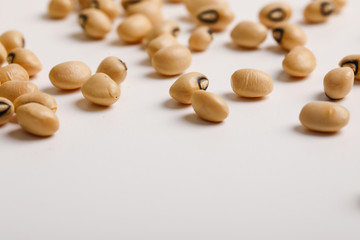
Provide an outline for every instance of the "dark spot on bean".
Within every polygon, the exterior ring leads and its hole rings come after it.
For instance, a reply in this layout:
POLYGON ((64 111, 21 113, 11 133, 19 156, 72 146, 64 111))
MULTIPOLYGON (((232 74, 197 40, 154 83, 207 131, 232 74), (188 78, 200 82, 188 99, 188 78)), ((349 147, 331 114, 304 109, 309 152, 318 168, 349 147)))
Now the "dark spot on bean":
POLYGON ((285 11, 281 8, 276 8, 274 9, 268 13, 267 17, 272 21, 277 22, 283 21, 286 17, 286 15, 285 11))
POLYGON ((323 16, 327 16, 331 15, 334 11, 334 5, 332 3, 328 2, 325 2, 321 3, 321 13, 323 16))
POLYGON ((0 117, 1 117, 7 114, 7 113, 10 109, 11 107, 8 103, 2 102, 0 102, 0 117))
POLYGON ((130 1, 126 1, 124 4, 124 8, 126 9, 131 5, 133 5, 141 2, 141 0, 128 0, 130 1))
POLYGON ((80 14, 79 17, 79 22, 82 28, 85 29, 86 24, 88 19, 88 16, 84 14, 80 14))
POLYGON ((173 36, 176 36, 174 37, 178 36, 179 32, 180 34, 180 28, 177 27, 173 29, 172 32, 173 36))
POLYGON ((121 63, 121 65, 122 63, 125 69, 126 72, 128 69, 126 63, 124 62, 120 59, 118 59, 121 63))
POLYGON ((202 76, 197 79, 198 85, 200 90, 205 90, 207 89, 209 84, 209 80, 205 77, 202 76))
POLYGON ((284 33, 284 29, 280 28, 274 28, 273 31, 273 37, 276 41, 277 42, 280 44, 282 40, 284 33))
POLYGON ((98 0, 93 0, 89 2, 89 7, 91 8, 95 8, 99 9, 100 8, 98 0))
POLYGON ((10 63, 13 63, 14 59, 15 59, 16 55, 14 52, 10 52, 7 57, 7 61, 10 63))
POLYGON ((359 61, 357 60, 351 60, 346 62, 345 62, 340 65, 343 67, 349 67, 353 69, 355 75, 357 75, 359 70, 359 61))
POLYGON ((329 99, 329 100, 334 101, 338 100, 333 98, 332 98, 325 92, 326 97, 330 98, 329 99))
POLYGON ((208 10, 199 14, 197 17, 200 21, 206 23, 210 24, 214 24, 218 21, 219 17, 219 13, 215 10, 208 10))
POLYGON ((25 47, 25 40, 26 39, 22 38, 22 47, 25 47))

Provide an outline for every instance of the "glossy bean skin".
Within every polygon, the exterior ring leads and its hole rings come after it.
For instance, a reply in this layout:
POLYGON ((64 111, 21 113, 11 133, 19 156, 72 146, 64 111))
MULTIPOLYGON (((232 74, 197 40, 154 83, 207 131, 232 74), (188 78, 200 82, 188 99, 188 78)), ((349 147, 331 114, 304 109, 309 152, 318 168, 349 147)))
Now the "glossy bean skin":
POLYGON ((89 8, 82 10, 79 15, 79 23, 83 30, 86 35, 91 38, 96 39, 102 39, 110 32, 112 27, 112 23, 109 17, 104 13, 100 10, 93 8, 89 8))
MULTIPOLYGON (((7 56, 7 52, 5 48, 1 42, 0 43, 0 66, 1 66, 6 62, 7 56)), ((0 80, 1 82, 1 78, 0 80)))
POLYGON ((8 81, 14 81, 12 80, 23 81, 28 81, 29 79, 29 75, 27 71, 24 68, 17 64, 9 64, 5 66, 0 68, 0 85, 8 81))
POLYGON ((198 90, 204 90, 204 91, 208 88, 209 84, 209 82, 208 78, 204 75, 200 73, 196 72, 191 72, 183 75, 174 82, 169 91, 170 96, 177 101, 183 104, 191 104, 191 99, 194 92, 198 90))
POLYGON ((341 68, 337 68, 332 70, 326 74, 323 81, 325 93, 329 98, 334 100, 341 99, 347 96, 350 92, 353 86, 354 82, 354 73, 352 69, 348 67, 345 67, 341 68))
POLYGON ((105 106, 109 106, 115 103, 119 99, 121 92, 120 88, 114 80, 113 80, 107 75, 103 73, 96 73, 82 86, 81 91, 84 97, 91 102, 98 105, 105 106))
POLYGON ((207 26, 200 26, 196 28, 192 33, 189 40, 189 47, 194 51, 205 51, 209 46, 213 40, 213 31, 207 26))
POLYGON ((268 30, 263 24, 255 22, 247 21, 243 21, 239 23, 238 23, 232 31, 231 33, 231 37, 234 43, 239 46, 242 47, 252 49, 257 48, 261 45, 260 44, 264 42, 267 37, 268 30))
POLYGON ((67 62, 61 63, 57 65, 52 68, 49 74, 49 78, 52 84, 56 87, 60 89, 67 90, 74 90, 80 88, 91 76, 91 71, 89 67, 85 63, 78 61, 69 61, 67 62))
POLYGON ((272 31, 273 35, 273 37, 275 40, 283 49, 288 51, 297 46, 302 46, 306 44, 307 38, 305 32, 297 25, 286 22, 279 24, 275 25, 272 31))
POLYGON ((272 28, 277 24, 288 21, 292 15, 292 9, 290 5, 285 2, 274 2, 269 4, 268 4, 261 9, 258 16, 261 23, 265 25, 266 27, 271 28, 272 28))
POLYGON ((235 16, 233 12, 229 7, 225 7, 221 5, 215 4, 209 4, 200 8, 195 12, 194 17, 195 22, 199 25, 203 25, 208 26, 212 30, 215 32, 221 32, 225 30, 230 23, 234 20, 235 16))
POLYGON ((122 60, 117 57, 113 56, 108 56, 110 57, 105 58, 100 64, 97 70, 97 73, 104 73, 106 74, 113 80, 118 84, 122 83, 125 79, 127 75, 127 71, 128 69, 126 64, 122 60))
POLYGON ((359 69, 360 65, 360 55, 350 55, 345 57, 340 61, 339 66, 342 67, 349 67, 354 71, 355 77, 356 80, 360 80, 360 73, 359 69))
POLYGON ((74 9, 74 4, 72 0, 52 0, 49 2, 48 9, 48 14, 50 18, 57 19, 63 19, 67 17, 74 9))
POLYGON ((201 90, 198 90, 193 93, 191 100, 193 109, 199 117, 207 121, 218 123, 223 121, 228 117, 229 113, 229 108, 227 104, 222 98, 217 95, 213 93, 201 90))
POLYGON ((13 80, 15 81, 10 81, 3 83, 0 87, 0 97, 3 97, 8 99, 13 102, 15 99, 24 94, 29 93, 38 92, 38 88, 34 83, 27 81, 19 81, 13 80))
POLYGON ((1 35, 0 36, 0 41, 3 45, 8 53, 12 50, 16 48, 21 47, 21 48, 25 47, 25 41, 24 37, 22 33, 16 30, 12 30, 5 32, 1 35))
POLYGON ((10 120, 14 113, 14 106, 12 102, 6 98, 0 97, 0 126, 5 124, 6 123, 10 120))
POLYGON ((179 44, 175 37, 172 34, 168 33, 164 33, 154 39, 150 41, 146 48, 146 50, 150 59, 155 55, 155 53, 159 51, 159 50, 170 46, 177 45, 179 44))
POLYGON ((127 9, 127 14, 130 15, 137 14, 141 14, 147 17, 150 21, 152 25, 155 25, 163 21, 164 20, 163 15, 162 8, 155 4, 151 2, 147 1, 148 2, 144 2, 130 6, 127 9))
POLYGON ((234 92, 238 95, 242 97, 253 98, 257 98, 264 97, 269 94, 273 91, 273 80, 269 75, 262 71, 254 69, 240 69, 233 73, 231 80, 231 85, 234 92))
POLYGON ((350 119, 350 114, 348 110, 344 107, 336 103, 320 101, 315 101, 317 102, 312 102, 304 106, 300 114, 299 118, 302 125, 307 128, 313 131, 323 132, 327 133, 338 132, 342 128, 347 125, 350 119))
POLYGON ((300 46, 298 46, 291 50, 285 57, 282 64, 283 66, 283 70, 288 74, 293 77, 297 77, 302 78, 308 76, 315 68, 317 63, 316 62, 316 58, 312 52, 308 49, 304 47, 300 46))
POLYGON ((16 98, 14 101, 15 113, 20 106, 29 103, 37 103, 45 106, 52 110, 54 112, 58 111, 57 110, 57 104, 55 99, 50 95, 45 93, 37 92, 32 92, 34 93, 30 93, 24 94, 16 98))
POLYGON ((336 6, 333 0, 316 0, 311 2, 310 2, 306 7, 303 14, 306 21, 310 23, 321 23, 326 22, 331 15, 335 13, 336 9, 336 6))
POLYGON ((40 61, 34 53, 27 49, 23 48, 15 48, 8 54, 8 58, 7 59, 9 63, 9 64, 14 63, 18 64, 24 68, 28 73, 29 76, 32 77, 34 76, 42 70, 42 65, 40 61))
POLYGON ((147 17, 141 14, 135 14, 128 17, 121 23, 119 25, 117 29, 118 36, 124 41, 128 43, 140 43, 152 28, 152 24, 151 23, 147 17))
POLYGON ((147 44, 154 39, 161 35, 165 33, 168 33, 176 37, 178 36, 180 32, 180 28, 177 22, 172 20, 167 20, 153 26, 153 27, 146 36, 146 42, 147 44))
POLYGON ((34 135, 42 137, 47 137, 53 135, 59 128, 59 120, 55 113, 52 110, 45 106, 37 103, 28 103, 23 105, 19 106, 16 112, 17 120, 23 130, 34 135))

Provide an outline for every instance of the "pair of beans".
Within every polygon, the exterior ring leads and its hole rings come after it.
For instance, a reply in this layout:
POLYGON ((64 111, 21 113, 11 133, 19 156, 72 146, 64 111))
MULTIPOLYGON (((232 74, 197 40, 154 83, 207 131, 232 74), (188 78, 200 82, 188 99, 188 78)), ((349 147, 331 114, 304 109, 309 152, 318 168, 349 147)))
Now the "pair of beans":
POLYGON ((304 16, 305 21, 306 21, 310 23, 321 23, 326 22, 329 18, 331 16, 335 13, 340 11, 342 7, 346 4, 346 0, 312 0, 306 7, 303 14, 304 16))
POLYGON ((18 48, 18 47, 23 48, 25 44, 25 41, 23 36, 21 32, 15 30, 12 30, 5 32, 0 35, 0 66, 5 63, 6 60, 8 55, 13 49, 18 48))

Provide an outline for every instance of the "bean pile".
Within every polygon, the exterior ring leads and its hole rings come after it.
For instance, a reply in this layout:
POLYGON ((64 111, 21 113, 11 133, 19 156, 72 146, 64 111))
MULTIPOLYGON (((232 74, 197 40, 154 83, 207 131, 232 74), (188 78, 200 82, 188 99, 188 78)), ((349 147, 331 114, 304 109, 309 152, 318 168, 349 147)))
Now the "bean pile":
MULTIPOLYGON (((65 19, 73 10, 78 10, 78 22, 84 33, 89 39, 103 39, 111 31, 114 20, 121 15, 125 16, 124 20, 115 28, 120 39, 127 43, 144 45, 155 72, 167 77, 182 75, 174 82, 169 91, 170 96, 181 104, 191 105, 198 117, 211 122, 222 122, 229 116, 229 106, 220 96, 207 91, 211 81, 202 73, 192 72, 183 74, 192 63, 192 52, 208 50, 214 38, 214 33, 223 32, 234 19, 235 14, 226 0, 168 0, 168 2, 184 4, 192 20, 196 26, 192 32, 187 46, 181 45, 176 38, 182 32, 177 21, 164 19, 162 8, 164 4, 162 0, 121 0, 120 5, 114 0, 50 0, 48 7, 48 17, 55 19, 65 19)), ((16 112, 17 121, 24 130, 37 136, 50 136, 59 129, 59 121, 56 115, 57 105, 55 99, 50 95, 38 92, 37 86, 28 80, 42 70, 42 64, 33 52, 25 48, 24 36, 19 32, 14 30, 3 33, 0 37, 0 66, 7 60, 9 64, 0 68, 0 125, 6 124, 16 112)), ((287 52, 282 63, 283 72, 295 78, 306 78, 316 69, 317 61, 311 50, 305 47, 307 40, 306 34, 301 27, 290 22, 293 11, 292 7, 284 2, 272 2, 260 9, 258 16, 259 22, 245 20, 238 23, 232 30, 230 34, 233 43, 240 48, 257 50, 271 31, 275 43, 287 52)), ((95 104, 107 107, 115 103, 121 95, 120 84, 126 79, 128 67, 125 62, 114 56, 110 56, 101 61, 95 74, 92 74, 90 67, 80 61, 70 61, 61 63, 53 67, 49 74, 50 81, 55 87, 66 91, 80 89, 85 99, 95 104)), ((337 132, 347 124, 350 118, 349 111, 341 105, 331 102, 312 102, 305 105, 299 116, 301 124, 310 130, 322 132, 337 132)), ((347 96, 351 90, 355 80, 360 80, 359 64, 360 55, 350 55, 339 61, 340 68, 332 69, 324 78, 324 91, 330 100, 341 99, 347 96)), ((265 99, 274 89, 273 79, 266 73, 257 69, 239 69, 232 74, 231 81, 232 90, 240 97, 265 99)), ((310 23, 324 23, 333 15, 339 13, 346 4, 346 0, 313 0, 308 3, 303 12, 304 20, 310 23)))

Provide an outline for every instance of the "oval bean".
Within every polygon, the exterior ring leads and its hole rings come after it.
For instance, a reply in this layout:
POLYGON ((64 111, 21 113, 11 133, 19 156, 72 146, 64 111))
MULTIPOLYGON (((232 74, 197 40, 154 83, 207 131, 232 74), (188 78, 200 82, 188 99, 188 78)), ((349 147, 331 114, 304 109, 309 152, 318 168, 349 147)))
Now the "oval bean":
POLYGON ((8 81, 14 81, 12 80, 23 81, 28 81, 29 79, 29 75, 27 71, 24 68, 17 64, 13 63, 0 68, 0 85, 8 81))
POLYGON ((123 61, 118 58, 114 56, 110 56, 110 57, 105 58, 100 64, 97 70, 97 73, 104 73, 106 74, 113 80, 118 84, 122 83, 125 79, 127 75, 127 65, 123 61))
POLYGON ((111 30, 112 26, 112 23, 110 19, 106 14, 99 10, 94 8, 89 8, 82 10, 79 15, 79 22, 85 34, 91 38, 96 39, 101 39, 105 37, 111 30))
POLYGON ((189 40, 189 48, 195 51, 205 51, 211 43, 213 40, 213 31, 207 26, 200 26, 196 28, 192 33, 189 40))
POLYGON ((232 31, 231 33, 231 37, 234 43, 237 45, 241 47, 248 48, 258 48, 260 44, 264 42, 267 36, 268 30, 265 26, 260 23, 253 22, 249 21, 243 21, 239 23, 238 23, 232 31))
POLYGON ((307 76, 315 69, 316 65, 316 59, 313 53, 308 49, 304 47, 300 46, 293 48, 285 57, 282 64, 284 72, 288 74, 293 77, 305 77, 307 76))
POLYGON ((6 123, 10 120, 13 115, 14 111, 14 106, 12 102, 6 98, 0 97, 0 126, 6 123))
POLYGON ((54 112, 58 111, 57 110, 57 104, 55 99, 50 95, 45 93, 37 92, 32 92, 34 93, 30 93, 24 94, 16 98, 14 101, 15 113, 20 106, 29 103, 37 103, 45 106, 52 110, 54 112))
POLYGON ((34 53, 24 48, 14 48, 8 55, 7 61, 11 64, 11 63, 15 63, 18 64, 24 68, 28 73, 30 77, 32 77, 42 70, 42 64, 34 53))
POLYGON ((8 53, 14 49, 19 47, 23 48, 25 45, 25 41, 24 37, 22 33, 16 30, 12 30, 6 32, 1 35, 0 36, 0 41, 3 45, 7 51, 7 53, 8 53))
POLYGON ((292 9, 290 5, 284 2, 275 2, 268 4, 261 9, 259 13, 259 19, 262 24, 269 28, 272 28, 277 24, 288 21, 292 14, 292 9))
POLYGON ((307 37, 306 36, 305 32, 298 26, 297 25, 285 22, 280 24, 275 25, 272 31, 273 35, 273 37, 278 44, 284 49, 288 51, 297 46, 301 46, 305 45, 307 37))
POLYGON ((117 32, 119 37, 126 42, 131 43, 137 43, 142 41, 142 40, 151 29, 152 28, 152 24, 151 23, 147 17, 141 14, 135 14, 126 18, 123 22, 118 25, 117 32))
POLYGON ((8 99, 13 102, 15 99, 24 94, 29 93, 38 92, 38 88, 34 83, 27 81, 19 81, 13 80, 15 81, 8 81, 4 83, 0 86, 0 97, 3 97, 8 99))

